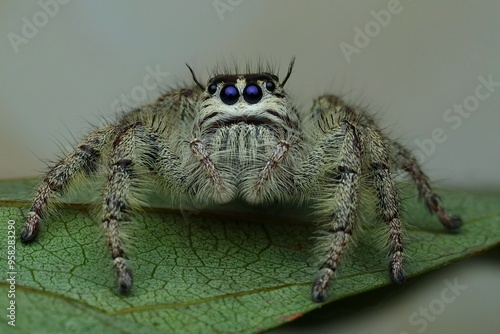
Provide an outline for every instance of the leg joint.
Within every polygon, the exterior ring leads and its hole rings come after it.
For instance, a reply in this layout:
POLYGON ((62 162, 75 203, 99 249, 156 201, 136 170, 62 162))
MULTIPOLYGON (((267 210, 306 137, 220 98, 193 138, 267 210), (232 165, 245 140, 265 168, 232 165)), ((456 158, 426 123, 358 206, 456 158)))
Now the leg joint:
POLYGON ((377 171, 388 170, 389 168, 387 164, 383 163, 372 163, 371 165, 372 169, 376 170, 377 171))
POLYGON ((357 174, 357 171, 353 169, 346 166, 339 166, 338 168, 338 172, 342 174, 357 174))
POLYGON ((133 163, 134 162, 130 159, 121 159, 117 161, 112 165, 118 167, 121 169, 125 170, 130 168, 133 163))

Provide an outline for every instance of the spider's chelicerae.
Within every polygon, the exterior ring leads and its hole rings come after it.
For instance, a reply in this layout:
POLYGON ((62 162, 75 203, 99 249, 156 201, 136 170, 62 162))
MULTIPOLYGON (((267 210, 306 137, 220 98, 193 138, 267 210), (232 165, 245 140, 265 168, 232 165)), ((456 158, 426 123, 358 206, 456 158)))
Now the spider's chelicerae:
POLYGON ((143 177, 151 177, 160 182, 172 192, 187 194, 198 202, 220 204, 239 199, 251 204, 312 199, 318 203, 320 237, 318 242, 319 273, 312 286, 312 298, 316 303, 325 301, 328 288, 348 246, 359 217, 361 186, 369 185, 377 195, 376 212, 387 228, 389 253, 389 274, 393 281, 401 284, 404 279, 404 254, 400 198, 393 179, 393 170, 401 170, 409 174, 418 189, 421 198, 430 211, 438 216, 442 224, 449 229, 459 228, 461 219, 446 212, 413 155, 400 144, 387 138, 373 120, 361 110, 349 106, 336 96, 324 94, 315 100, 311 110, 306 112, 296 107, 283 88, 294 66, 291 61, 286 78, 280 82, 277 76, 261 69, 243 74, 236 72, 215 74, 204 87, 191 71, 194 83, 192 87, 171 90, 152 103, 124 114, 116 123, 98 128, 85 137, 74 150, 63 158, 48 171, 31 206, 21 237, 24 244, 33 241, 39 231, 41 220, 53 195, 64 191, 75 176, 93 174, 104 164, 109 174, 102 201, 102 224, 116 272, 119 290, 124 293, 130 291, 133 283, 132 273, 125 261, 122 225, 128 220, 143 177))

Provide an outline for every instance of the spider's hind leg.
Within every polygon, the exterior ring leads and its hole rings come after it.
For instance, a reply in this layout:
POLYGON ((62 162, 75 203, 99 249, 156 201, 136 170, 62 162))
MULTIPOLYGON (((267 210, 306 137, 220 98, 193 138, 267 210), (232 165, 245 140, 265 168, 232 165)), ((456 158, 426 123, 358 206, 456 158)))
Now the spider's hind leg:
POLYGON ((37 191, 35 198, 32 203, 28 216, 21 235, 21 242, 27 243, 34 241, 39 231, 42 218, 46 212, 53 195, 63 194, 71 182, 80 174, 84 174, 88 175, 94 173, 98 164, 101 160, 101 152, 108 142, 109 138, 113 136, 116 131, 116 127, 112 126, 107 126, 96 130, 82 140, 75 150, 71 152, 49 170, 37 191))
POLYGON ((418 189, 419 196, 424 202, 429 211, 437 215, 444 227, 448 229, 458 229, 463 223, 460 217, 449 214, 443 206, 439 197, 430 186, 428 177, 423 173, 417 160, 411 152, 401 145, 393 141, 390 145, 390 149, 395 161, 399 168, 400 168, 409 174, 418 189))

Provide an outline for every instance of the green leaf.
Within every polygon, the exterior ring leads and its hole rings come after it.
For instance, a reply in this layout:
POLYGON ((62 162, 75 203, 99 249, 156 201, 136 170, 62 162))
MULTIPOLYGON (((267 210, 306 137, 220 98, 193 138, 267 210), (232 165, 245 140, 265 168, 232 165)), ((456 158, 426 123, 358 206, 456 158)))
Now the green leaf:
MULTIPOLYGON (((46 219, 36 243, 24 246, 18 241, 33 188, 32 180, 0 181, 0 235, 2 239, 1 269, 3 276, 0 287, 2 318, 0 332, 6 333, 13 329, 6 321, 8 302, 15 299, 16 329, 26 333, 95 332, 118 333, 209 332, 260 332, 293 320, 321 306, 310 301, 310 286, 316 270, 312 253, 314 226, 301 208, 272 208, 254 211, 242 206, 230 207, 224 210, 194 212, 163 208, 158 198, 152 200, 153 206, 138 214, 134 226, 129 232, 132 244, 129 251, 135 279, 133 293, 126 297, 118 295, 105 242, 101 236, 100 227, 89 206, 81 203, 85 198, 73 198, 46 219), (15 265, 15 298, 6 298, 10 289, 6 248, 9 220, 15 221, 16 240, 15 265)), ((500 194, 486 195, 455 191, 439 191, 451 212, 461 215, 465 222, 463 228, 454 233, 445 231, 435 217, 429 216, 410 191, 404 204, 408 222, 408 275, 414 276, 500 244, 500 194)), ((383 247, 383 227, 367 223, 359 235, 350 255, 344 262, 330 294, 330 302, 389 284, 386 251, 383 247)))

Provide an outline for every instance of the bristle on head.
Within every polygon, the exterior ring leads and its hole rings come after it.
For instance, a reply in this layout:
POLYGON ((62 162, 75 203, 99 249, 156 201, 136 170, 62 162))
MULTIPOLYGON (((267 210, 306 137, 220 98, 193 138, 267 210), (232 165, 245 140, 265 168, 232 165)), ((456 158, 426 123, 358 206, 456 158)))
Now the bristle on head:
MULTIPOLYGON (((279 67, 275 61, 263 60, 263 58, 259 58, 255 61, 246 60, 244 64, 239 63, 234 57, 229 61, 223 60, 219 60, 214 68, 209 73, 211 77, 214 77, 224 75, 240 75, 252 74, 265 73, 270 74, 275 76, 279 76, 279 67)), ((288 68, 287 73, 284 80, 282 81, 281 85, 284 85, 289 78, 291 74, 295 60, 295 57, 293 57, 290 62, 288 68)))

